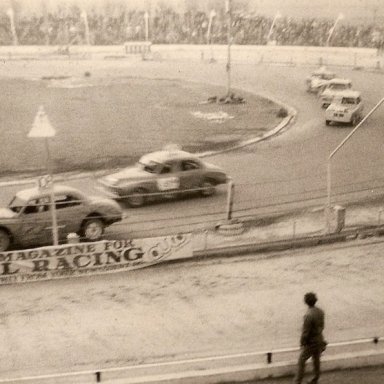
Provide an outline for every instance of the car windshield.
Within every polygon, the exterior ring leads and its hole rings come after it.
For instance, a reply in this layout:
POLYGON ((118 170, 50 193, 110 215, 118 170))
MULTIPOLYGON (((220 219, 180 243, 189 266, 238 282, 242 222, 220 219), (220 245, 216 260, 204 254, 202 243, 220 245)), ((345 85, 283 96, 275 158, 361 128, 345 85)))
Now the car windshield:
POLYGON ((150 173, 160 173, 160 172, 163 167, 163 165, 154 161, 142 162, 144 161, 139 161, 137 164, 138 167, 144 171, 150 173))
POLYGON ((329 87, 329 89, 336 90, 341 90, 348 89, 350 87, 349 84, 330 84, 329 87))
POLYGON ((344 97, 341 102, 341 104, 357 104, 356 99, 354 98, 348 97, 344 97))
POLYGON ((8 208, 14 212, 19 213, 24 206, 26 205, 26 201, 23 200, 16 196, 9 202, 8 208))

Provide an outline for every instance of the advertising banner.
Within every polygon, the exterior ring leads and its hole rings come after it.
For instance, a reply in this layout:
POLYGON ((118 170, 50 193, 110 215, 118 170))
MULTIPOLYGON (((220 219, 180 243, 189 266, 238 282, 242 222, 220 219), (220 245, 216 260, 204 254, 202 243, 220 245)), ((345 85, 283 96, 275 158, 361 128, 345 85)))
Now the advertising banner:
POLYGON ((166 261, 192 257, 193 253, 191 241, 192 234, 177 234, 177 235, 154 238, 127 240, 104 241, 92 243, 82 243, 43 247, 39 248, 6 252, 0 253, 0 285, 44 280, 116 272, 141 268, 166 261))

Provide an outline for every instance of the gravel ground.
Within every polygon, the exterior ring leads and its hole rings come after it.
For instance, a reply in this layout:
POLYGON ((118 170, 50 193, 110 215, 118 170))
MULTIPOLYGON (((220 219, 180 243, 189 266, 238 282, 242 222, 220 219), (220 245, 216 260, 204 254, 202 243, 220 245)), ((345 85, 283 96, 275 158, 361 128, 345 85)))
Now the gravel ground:
POLYGON ((1 377, 117 366, 153 361, 246 351, 293 347, 297 345, 304 308, 301 297, 306 290, 313 290, 318 293, 319 303, 326 311, 326 338, 331 342, 383 335, 384 298, 382 294, 382 244, 366 240, 356 240, 352 246, 338 245, 266 255, 226 258, 165 265, 125 273, 1 287, 0 300, 2 308, 0 325, 2 365, 1 377))

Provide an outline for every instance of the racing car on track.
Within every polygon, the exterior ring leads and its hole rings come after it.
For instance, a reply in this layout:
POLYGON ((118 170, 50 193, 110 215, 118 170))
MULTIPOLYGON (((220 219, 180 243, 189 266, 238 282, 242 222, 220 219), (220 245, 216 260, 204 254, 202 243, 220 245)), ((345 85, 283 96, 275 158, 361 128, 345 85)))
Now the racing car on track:
POLYGON ((334 78, 322 86, 319 96, 322 108, 326 108, 332 103, 333 99, 343 93, 344 91, 352 89, 352 84, 351 80, 347 79, 339 78, 334 78))
POLYGON ((336 77, 335 73, 328 70, 324 67, 322 67, 312 72, 312 74, 306 78, 306 88, 307 92, 313 93, 317 93, 321 87, 325 85, 328 81, 336 77))
MULTIPOLYGON (((34 187, 17 192, 6 208, 0 208, 0 251, 5 251, 14 245, 29 246, 45 245, 51 243, 52 237, 52 218, 50 210, 51 200, 51 189, 34 187)), ((69 233, 76 233, 86 240, 91 241, 97 241, 102 237, 105 227, 122 220, 122 210, 118 203, 104 197, 89 197, 71 186, 55 185, 53 189, 53 193, 60 239, 65 239, 69 233)))
POLYGON ((339 123, 345 123, 355 125, 362 119, 364 106, 361 97, 360 92, 349 90, 350 91, 345 91, 335 98, 329 107, 325 110, 325 120, 327 126, 334 122, 339 123))
POLYGON ((203 196, 209 196, 214 194, 216 185, 227 183, 228 177, 222 169, 201 159, 195 155, 181 150, 162 150, 143 155, 135 165, 105 176, 98 180, 102 189, 110 197, 117 199, 123 199, 132 207, 139 207, 147 202, 157 200, 160 198, 174 198, 184 194, 195 192, 199 193, 203 196))

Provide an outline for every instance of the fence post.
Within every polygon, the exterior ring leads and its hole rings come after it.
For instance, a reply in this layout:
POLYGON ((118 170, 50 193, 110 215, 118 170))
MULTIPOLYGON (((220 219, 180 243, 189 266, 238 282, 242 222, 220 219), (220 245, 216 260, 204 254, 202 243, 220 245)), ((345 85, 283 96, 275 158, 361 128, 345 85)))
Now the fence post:
POLYGON ((234 184, 232 179, 231 179, 228 184, 227 203, 227 220, 231 220, 232 218, 233 197, 234 193, 234 184))

